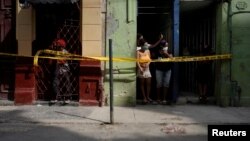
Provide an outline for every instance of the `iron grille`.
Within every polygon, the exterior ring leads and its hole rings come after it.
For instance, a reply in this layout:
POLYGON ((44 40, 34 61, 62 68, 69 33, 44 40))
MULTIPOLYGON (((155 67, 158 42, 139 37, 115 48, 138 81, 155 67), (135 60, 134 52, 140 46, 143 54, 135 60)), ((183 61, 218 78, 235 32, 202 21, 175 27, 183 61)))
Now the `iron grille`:
MULTIPOLYGON (((79 100, 79 61, 73 60, 67 60, 70 70, 68 73, 63 74, 59 78, 59 80, 60 84, 58 85, 59 93, 57 94, 56 95, 53 87, 53 83, 55 68, 56 67, 55 63, 51 63, 52 60, 48 59, 39 59, 38 64, 40 68, 35 73, 36 82, 37 94, 37 100, 47 100, 56 99, 54 98, 60 99, 65 98, 73 100, 79 100), (67 76, 68 78, 70 80, 67 80, 67 76)), ((79 35, 79 21, 75 20, 65 20, 65 22, 62 27, 60 27, 57 33, 57 38, 61 38, 64 39, 67 43, 66 50, 71 53, 80 55, 81 53, 81 47, 79 35)), ((51 56, 48 54, 40 54, 42 55, 51 56)))

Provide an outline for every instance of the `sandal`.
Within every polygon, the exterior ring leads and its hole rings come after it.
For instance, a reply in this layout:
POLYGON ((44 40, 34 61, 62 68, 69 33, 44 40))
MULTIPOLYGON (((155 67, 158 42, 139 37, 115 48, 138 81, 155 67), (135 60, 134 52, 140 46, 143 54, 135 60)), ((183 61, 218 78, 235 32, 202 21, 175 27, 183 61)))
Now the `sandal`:
POLYGON ((161 100, 157 100, 157 103, 160 104, 163 102, 161 100))
POLYGON ((148 104, 148 101, 147 100, 143 100, 143 104, 148 104))
POLYGON ((149 98, 148 97, 148 102, 151 103, 153 102, 153 100, 149 98))

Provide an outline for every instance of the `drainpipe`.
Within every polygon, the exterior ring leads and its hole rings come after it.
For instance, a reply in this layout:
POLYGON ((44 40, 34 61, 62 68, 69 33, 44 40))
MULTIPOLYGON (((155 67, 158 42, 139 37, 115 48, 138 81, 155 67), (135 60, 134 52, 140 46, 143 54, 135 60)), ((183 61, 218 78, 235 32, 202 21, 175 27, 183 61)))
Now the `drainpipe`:
MULTIPOLYGON (((238 83, 238 81, 232 80, 232 61, 230 61, 230 80, 231 84, 232 92, 230 95, 230 106, 240 106, 241 92, 241 88, 238 83)), ((228 21, 229 38, 229 43, 230 51, 231 55, 233 53, 232 50, 232 17, 237 14, 248 13, 250 13, 250 11, 242 11, 232 12, 232 0, 226 0, 228 1, 224 1, 228 3, 228 18, 227 23, 228 21)))

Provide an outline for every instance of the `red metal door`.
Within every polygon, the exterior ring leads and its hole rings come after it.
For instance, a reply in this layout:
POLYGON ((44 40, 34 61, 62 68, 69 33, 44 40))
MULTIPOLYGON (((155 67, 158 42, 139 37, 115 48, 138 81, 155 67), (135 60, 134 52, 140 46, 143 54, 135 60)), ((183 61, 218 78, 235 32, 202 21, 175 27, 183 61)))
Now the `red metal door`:
MULTIPOLYGON (((5 53, 16 53, 15 26, 15 0, 0 0, 0 52, 5 53)), ((13 99, 14 81, 14 66, 15 58, 11 57, 5 56, 0 55, 0 99, 13 99)))

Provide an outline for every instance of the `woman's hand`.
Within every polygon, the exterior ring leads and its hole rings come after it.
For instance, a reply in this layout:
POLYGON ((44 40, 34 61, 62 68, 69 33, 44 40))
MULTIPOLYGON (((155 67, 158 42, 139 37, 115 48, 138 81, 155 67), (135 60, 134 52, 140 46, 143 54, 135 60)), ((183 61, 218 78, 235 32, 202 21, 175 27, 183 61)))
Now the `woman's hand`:
POLYGON ((159 39, 163 39, 163 34, 161 33, 159 37, 159 39))
POLYGON ((144 63, 142 64, 141 65, 142 69, 145 70, 148 66, 149 68, 149 63, 144 63))
POLYGON ((139 73, 142 74, 144 70, 142 67, 139 67, 139 73))

